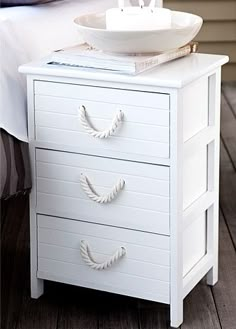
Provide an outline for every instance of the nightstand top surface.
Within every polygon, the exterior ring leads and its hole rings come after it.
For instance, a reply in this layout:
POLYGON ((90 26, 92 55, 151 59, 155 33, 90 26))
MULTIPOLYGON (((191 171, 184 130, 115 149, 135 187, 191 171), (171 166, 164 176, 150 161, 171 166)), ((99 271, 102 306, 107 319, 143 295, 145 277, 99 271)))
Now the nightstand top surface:
POLYGON ((81 79, 99 81, 108 81, 120 83, 165 87, 176 88, 180 88, 186 85, 192 81, 212 71, 228 62, 228 56, 220 55, 203 54, 197 53, 199 54, 192 54, 183 58, 178 59, 168 63, 162 64, 135 76, 101 71, 93 69, 84 69, 61 66, 46 65, 50 60, 50 56, 39 61, 20 66, 19 71, 26 74, 33 75, 42 76, 63 77, 77 79, 81 79))

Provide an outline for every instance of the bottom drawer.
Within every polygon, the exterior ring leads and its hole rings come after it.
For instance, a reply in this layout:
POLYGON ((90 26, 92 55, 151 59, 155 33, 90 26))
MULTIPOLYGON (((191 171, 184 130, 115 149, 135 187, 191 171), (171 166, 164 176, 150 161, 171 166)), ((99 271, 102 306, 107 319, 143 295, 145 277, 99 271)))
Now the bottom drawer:
POLYGON ((170 266, 169 237, 150 233, 128 230, 114 227, 47 216, 38 215, 38 277, 44 279, 63 282, 96 289, 157 301, 164 303, 169 303, 170 279, 170 266))

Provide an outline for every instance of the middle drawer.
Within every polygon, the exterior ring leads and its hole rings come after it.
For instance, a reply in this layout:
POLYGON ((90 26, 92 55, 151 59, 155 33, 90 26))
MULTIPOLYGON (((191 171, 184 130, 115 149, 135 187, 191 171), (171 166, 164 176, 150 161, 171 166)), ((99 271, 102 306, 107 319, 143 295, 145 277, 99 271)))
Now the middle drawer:
POLYGON ((37 195, 37 212, 44 214, 115 226, 169 235, 169 167, 98 157, 64 152, 36 149, 36 155, 37 195))

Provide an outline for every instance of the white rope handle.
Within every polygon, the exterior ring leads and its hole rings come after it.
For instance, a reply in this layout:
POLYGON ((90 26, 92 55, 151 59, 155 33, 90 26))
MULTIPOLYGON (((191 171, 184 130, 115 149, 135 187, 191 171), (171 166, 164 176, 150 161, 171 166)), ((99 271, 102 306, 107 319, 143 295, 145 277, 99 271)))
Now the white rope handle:
POLYGON ((124 187, 125 183, 126 182, 122 179, 120 179, 114 187, 113 187, 111 192, 107 194, 103 195, 98 195, 95 191, 91 185, 88 178, 83 174, 81 172, 80 181, 81 186, 88 197, 92 200, 98 203, 108 203, 112 201, 124 187))
POLYGON ((107 138, 114 134, 120 124, 122 120, 124 115, 122 111, 121 110, 117 113, 113 119, 111 124, 109 128, 103 131, 98 131, 91 127, 87 119, 86 114, 86 109, 84 105, 81 105, 80 108, 80 120, 83 127, 87 133, 96 138, 101 138, 99 139, 107 138))
POLYGON ((116 252, 105 261, 101 263, 96 262, 91 254, 91 252, 88 244, 86 241, 82 240, 80 246, 80 250, 82 258, 87 265, 96 270, 104 270, 110 267, 126 254, 126 249, 123 247, 118 248, 116 252))

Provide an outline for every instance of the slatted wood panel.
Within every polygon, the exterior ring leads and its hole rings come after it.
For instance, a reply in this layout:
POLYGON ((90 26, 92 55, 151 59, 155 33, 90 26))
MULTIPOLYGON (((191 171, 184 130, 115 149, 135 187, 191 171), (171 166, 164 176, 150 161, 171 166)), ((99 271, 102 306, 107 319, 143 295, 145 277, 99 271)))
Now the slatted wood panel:
MULTIPOLYGON (((1 306, 2 320, 1 329, 76 329, 80 328, 87 329, 169 329, 169 307, 165 305, 81 288, 50 282, 46 286, 46 294, 38 300, 31 300, 29 296, 29 251, 28 204, 27 197, 18 197, 17 199, 9 200, 2 203, 2 215, 7 214, 2 224, 2 286, 1 293, 2 301, 1 306)), ((236 321, 236 267, 235 246, 231 241, 234 235, 235 207, 234 191, 236 187, 236 169, 233 163, 232 156, 234 152, 231 148, 232 144, 222 136, 221 157, 221 198, 220 202, 222 213, 220 223, 220 252, 219 283, 213 288, 207 287, 203 281, 192 291, 185 301, 185 322, 180 329, 234 329, 236 321)), ((235 85, 224 86, 224 94, 232 112, 236 110, 235 85)), ((233 125, 229 133, 236 142, 236 119, 232 117, 233 125)), ((224 124, 224 116, 222 116, 222 124, 224 124)), ((224 112, 224 103, 222 109, 224 112)))
POLYGON ((187 12, 191 12, 204 18, 204 20, 209 21, 235 20, 236 10, 236 2, 233 0, 163 0, 163 6, 175 10, 183 11, 183 8, 187 12))
POLYGON ((38 248, 39 255, 38 264, 38 277, 43 278, 54 277, 56 280, 65 279, 65 281, 84 286, 90 285, 94 288, 112 292, 128 291, 128 295, 135 296, 141 294, 154 300, 158 300, 165 303, 169 303, 169 278, 170 274, 169 267, 170 263, 169 246, 169 237, 163 236, 149 235, 149 241, 143 245, 148 233, 131 231, 107 226, 69 220, 46 216, 38 215, 38 239, 39 243, 38 248), (97 271, 90 268, 85 264, 80 254, 80 241, 86 240, 90 246, 93 257, 99 262, 103 262, 106 258, 111 256, 117 249, 123 246, 127 251, 126 255, 110 268, 102 271, 97 271), (121 237, 118 241, 116 236, 121 237))
POLYGON ((231 81, 235 80, 236 74, 236 63, 230 63, 228 64, 227 64, 223 67, 222 76, 223 81, 231 81))
POLYGON ((36 140, 44 142, 51 142, 56 144, 91 149, 97 149, 98 155, 104 155, 104 151, 121 151, 128 154, 142 155, 165 158, 169 158, 169 95, 156 93, 131 91, 115 89, 97 88, 81 85, 63 84, 35 81, 35 114, 36 140), (103 131, 109 128, 115 116, 120 109, 123 112, 124 116, 118 129, 107 139, 94 138, 86 131, 81 122, 79 109, 82 104, 86 109, 86 115, 91 126, 96 130, 103 131), (131 99, 135 99, 135 104, 131 103, 131 99), (150 104, 148 108, 145 104, 150 104))
POLYGON ((231 110, 235 117, 236 115, 236 98, 235 94, 236 84, 236 80, 222 85, 222 90, 225 97, 228 105, 231 109, 231 110))
MULTIPOLYGON (((196 40, 200 43, 204 42, 204 43, 221 41, 222 43, 221 44, 223 50, 224 48, 224 42, 234 42, 236 39, 236 21, 223 21, 219 23, 220 22, 209 21, 205 21, 203 24, 202 28, 196 38, 196 40)), ((235 54, 235 49, 234 52, 235 54)))
POLYGON ((100 88, 91 86, 67 84, 39 81, 35 81, 35 95, 45 95, 57 97, 74 98, 74 97, 79 100, 84 100, 97 102, 101 102, 106 101, 106 96, 104 99, 104 91, 109 93, 109 103, 115 104, 119 104, 135 106, 142 106, 149 103, 149 107, 152 107, 165 110, 169 110, 169 95, 165 94, 149 92, 142 93, 134 91, 115 89, 109 88, 109 89, 101 87, 100 88))
MULTIPOLYGON (((227 55, 229 56, 231 64, 232 63, 236 63, 236 44, 233 42, 224 42, 224 44, 223 45, 220 41, 216 41, 216 42, 207 43, 201 42, 199 45, 199 52, 204 53, 218 54, 227 55)), ((232 75, 232 79, 233 81, 233 77, 232 75)))
POLYGON ((222 80, 236 80, 236 1, 232 0, 163 0, 164 7, 166 7, 175 10, 190 12, 201 16, 204 20, 202 28, 196 37, 196 41, 199 41, 199 52, 205 53, 224 54, 229 55, 230 59, 229 63, 224 66, 222 70, 222 80))
POLYGON ((54 216, 58 216, 122 227, 133 228, 140 230, 160 233, 165 234, 169 234, 169 168, 162 166, 151 166, 146 164, 96 157, 54 151, 36 150, 36 169, 38 178, 37 185, 37 206, 38 212, 54 216), (83 174, 87 176, 91 185, 99 194, 103 195, 110 192, 119 179, 124 179, 125 185, 114 200, 106 204, 100 204, 89 199, 80 185, 80 175, 83 174))

